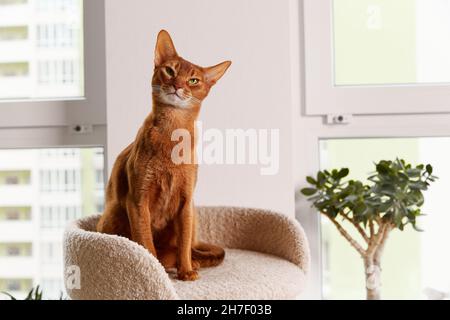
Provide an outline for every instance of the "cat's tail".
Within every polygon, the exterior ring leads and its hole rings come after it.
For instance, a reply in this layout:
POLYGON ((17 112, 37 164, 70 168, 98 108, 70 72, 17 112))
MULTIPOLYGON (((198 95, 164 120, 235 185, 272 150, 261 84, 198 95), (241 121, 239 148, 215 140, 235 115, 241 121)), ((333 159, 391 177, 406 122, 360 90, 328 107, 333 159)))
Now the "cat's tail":
POLYGON ((225 252, 223 248, 211 244, 201 243, 201 242, 196 244, 192 251, 192 259, 198 261, 201 267, 212 267, 221 264, 225 256, 225 252))

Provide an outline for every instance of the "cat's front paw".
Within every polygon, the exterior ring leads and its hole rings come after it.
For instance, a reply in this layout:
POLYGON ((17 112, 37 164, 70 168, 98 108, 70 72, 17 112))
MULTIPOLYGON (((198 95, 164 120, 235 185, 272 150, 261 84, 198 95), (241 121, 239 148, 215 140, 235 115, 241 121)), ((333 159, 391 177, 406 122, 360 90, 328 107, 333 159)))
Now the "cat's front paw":
POLYGON ((197 271, 198 270, 201 268, 201 263, 198 261, 193 260, 192 262, 192 266, 193 270, 197 271))
POLYGON ((182 281, 194 281, 198 279, 199 279, 199 275, 197 271, 191 270, 193 271, 185 271, 187 272, 179 271, 178 274, 178 279, 182 281))

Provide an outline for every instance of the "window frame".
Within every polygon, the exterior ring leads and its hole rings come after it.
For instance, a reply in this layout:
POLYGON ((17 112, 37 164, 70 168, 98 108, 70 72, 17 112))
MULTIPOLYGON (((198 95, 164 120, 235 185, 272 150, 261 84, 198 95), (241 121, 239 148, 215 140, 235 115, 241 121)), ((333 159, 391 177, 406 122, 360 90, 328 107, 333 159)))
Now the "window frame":
POLYGON ((305 109, 306 115, 361 114, 375 114, 450 113, 450 84, 430 84, 379 86, 335 86, 334 81, 333 16, 333 0, 304 0, 305 75, 306 79, 305 88, 306 92, 305 101, 306 105, 305 109))
POLYGON ((329 139, 400 138, 429 137, 450 137, 450 114, 432 114, 388 115, 372 115, 356 116, 351 124, 344 126, 331 126, 324 124, 321 117, 302 116, 295 127, 295 134, 297 138, 295 163, 303 164, 295 168, 296 186, 296 217, 301 223, 306 232, 310 247, 311 257, 311 267, 309 285, 305 294, 305 298, 323 299, 323 248, 321 226, 321 216, 304 197, 298 194, 300 189, 308 186, 305 180, 306 176, 315 175, 320 168, 320 141, 329 139))
POLYGON ((83 98, 43 99, 29 100, 0 100, 0 128, 52 127, 57 126, 68 126, 76 124, 106 125, 106 74, 105 51, 105 21, 104 0, 93 1, 83 0, 84 26, 84 77, 85 91, 83 98))
MULTIPOLYGON (((378 114, 356 114, 347 125, 329 125, 325 116, 331 113, 327 106, 317 112, 308 111, 308 87, 309 76, 312 69, 308 64, 307 53, 312 54, 307 46, 315 46, 311 41, 311 27, 322 28, 319 21, 314 21, 315 16, 308 16, 308 7, 324 1, 330 2, 332 0, 290 0, 291 60, 291 79, 294 131, 294 167, 295 217, 301 224, 306 233, 310 249, 311 263, 306 290, 300 297, 304 299, 323 299, 323 281, 321 217, 306 199, 298 190, 308 186, 306 182, 306 176, 315 175, 320 168, 320 140, 326 139, 361 138, 400 138, 423 137, 450 137, 450 113, 417 113, 410 111, 406 113, 394 114, 389 112, 378 114)), ((319 54, 323 53, 313 47, 319 54)), ((340 111, 332 110, 334 114, 340 111)), ((321 39, 315 39, 318 43, 321 39)), ((315 83, 320 86, 320 82, 315 83)))

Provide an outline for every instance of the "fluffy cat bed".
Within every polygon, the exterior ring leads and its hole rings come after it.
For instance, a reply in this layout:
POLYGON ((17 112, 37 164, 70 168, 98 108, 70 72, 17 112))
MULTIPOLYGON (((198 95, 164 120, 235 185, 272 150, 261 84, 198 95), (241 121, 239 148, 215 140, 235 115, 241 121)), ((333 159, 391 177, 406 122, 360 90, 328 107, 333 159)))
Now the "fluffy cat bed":
POLYGON ((157 259, 141 246, 125 238, 93 232, 100 216, 93 216, 74 222, 66 229, 64 239, 64 253, 66 285, 74 266, 79 266, 81 276, 79 289, 67 289, 68 295, 74 300, 111 299, 130 299, 137 300, 172 299, 293 299, 297 298, 305 286, 305 278, 309 265, 309 251, 306 237, 298 222, 283 215, 264 210, 218 207, 197 208, 199 223, 198 238, 203 241, 220 245, 226 248, 225 260, 219 267, 200 269, 200 279, 193 282, 183 282, 175 279, 175 274, 167 273, 157 259))

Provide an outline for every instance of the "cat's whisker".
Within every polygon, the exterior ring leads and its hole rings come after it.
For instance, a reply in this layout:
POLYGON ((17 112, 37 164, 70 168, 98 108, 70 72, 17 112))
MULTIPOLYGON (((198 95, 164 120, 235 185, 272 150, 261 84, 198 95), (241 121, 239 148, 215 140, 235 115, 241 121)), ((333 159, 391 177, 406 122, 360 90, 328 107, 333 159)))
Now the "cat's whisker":
POLYGON ((193 96, 184 96, 183 98, 189 102, 193 104, 200 104, 201 102, 202 101, 193 96))
POLYGON ((152 91, 155 93, 160 93, 162 90, 161 86, 157 85, 152 85, 152 91))
POLYGON ((201 102, 201 100, 195 97, 191 96, 190 99, 190 100, 192 103, 196 103, 200 104, 201 102))

